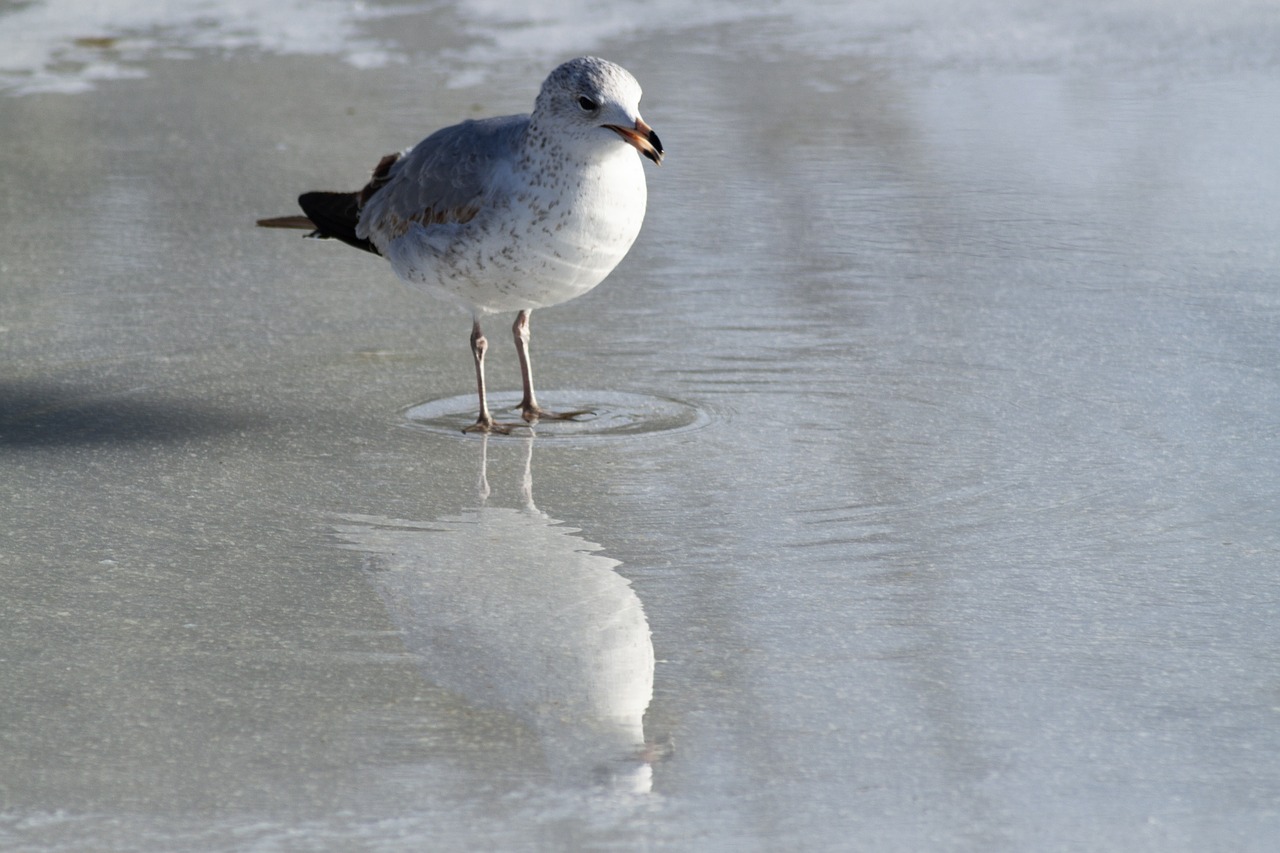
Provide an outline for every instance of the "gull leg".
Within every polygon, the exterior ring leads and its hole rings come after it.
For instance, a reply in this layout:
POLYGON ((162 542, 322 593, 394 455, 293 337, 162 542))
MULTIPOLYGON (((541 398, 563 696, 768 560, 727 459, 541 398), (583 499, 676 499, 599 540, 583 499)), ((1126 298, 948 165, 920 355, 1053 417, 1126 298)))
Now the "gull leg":
POLYGON ((473 318, 473 329, 471 334, 470 341, 475 367, 477 386, 479 414, 476 423, 464 430, 468 432, 482 432, 487 434, 495 429, 496 425, 490 413, 487 402, 484 372, 484 356, 487 349, 487 340, 484 336, 477 318, 473 318))
POLYGON ((517 316, 512 328, 513 335, 519 359, 523 390, 522 400, 520 406, 523 419, 530 424, 535 423, 541 418, 568 420, 593 413, 587 410, 559 413, 551 412, 541 408, 537 403, 533 387, 531 363, 529 352, 529 341, 530 337, 529 322, 530 311, 522 309, 517 316))
POLYGON ((537 403, 533 387, 531 365, 528 347, 529 337, 529 311, 523 310, 518 313, 512 328, 513 336, 518 354, 523 390, 522 400, 520 406, 524 420, 530 422, 536 421, 543 413, 537 403))

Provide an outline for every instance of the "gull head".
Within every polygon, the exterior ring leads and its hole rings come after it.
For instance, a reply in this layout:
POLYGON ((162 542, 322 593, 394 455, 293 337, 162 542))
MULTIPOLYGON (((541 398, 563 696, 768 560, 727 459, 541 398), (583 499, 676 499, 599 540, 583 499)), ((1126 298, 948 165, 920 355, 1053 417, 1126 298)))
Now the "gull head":
POLYGON ((657 164, 661 163, 664 152, 660 139, 650 126, 641 118, 638 105, 642 94, 640 86, 633 76, 621 66, 595 57, 580 57, 566 62, 553 70, 544 82, 535 104, 533 119, 543 132, 582 144, 597 145, 620 140, 635 147, 642 155, 657 164))

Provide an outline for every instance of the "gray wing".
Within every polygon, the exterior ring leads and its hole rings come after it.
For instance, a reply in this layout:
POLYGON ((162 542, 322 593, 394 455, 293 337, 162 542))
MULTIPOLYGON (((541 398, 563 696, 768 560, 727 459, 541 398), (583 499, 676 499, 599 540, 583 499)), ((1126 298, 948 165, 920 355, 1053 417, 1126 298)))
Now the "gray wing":
POLYGON ((529 122, 529 116, 517 115, 464 122, 435 132, 389 164, 384 177, 375 174, 375 182, 366 188, 356 233, 360 238, 389 240, 401 235, 415 222, 423 225, 466 222, 475 216, 490 191, 492 177, 498 167, 512 163, 529 122))

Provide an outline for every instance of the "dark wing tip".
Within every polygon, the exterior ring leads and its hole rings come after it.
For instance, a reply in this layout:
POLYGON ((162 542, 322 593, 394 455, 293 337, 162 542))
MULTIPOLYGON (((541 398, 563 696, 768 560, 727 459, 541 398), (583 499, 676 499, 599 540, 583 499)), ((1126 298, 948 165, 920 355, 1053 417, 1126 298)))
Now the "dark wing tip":
POLYGON ((320 236, 334 238, 354 247, 378 254, 378 250, 369 240, 358 237, 356 231, 359 218, 360 205, 357 193, 323 192, 310 192, 300 195, 298 202, 320 236))

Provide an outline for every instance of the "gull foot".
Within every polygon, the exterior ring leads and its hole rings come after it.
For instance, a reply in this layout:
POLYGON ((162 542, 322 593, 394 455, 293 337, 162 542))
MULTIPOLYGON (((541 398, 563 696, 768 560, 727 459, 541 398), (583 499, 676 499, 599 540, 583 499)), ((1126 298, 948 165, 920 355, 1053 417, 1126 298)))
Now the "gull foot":
POLYGON ((530 407, 525 406, 521 408, 523 420, 529 425, 536 424, 540 419, 553 420, 576 420, 583 417, 596 415, 593 410, 579 410, 564 412, 553 412, 536 406, 530 407))
POLYGON ((473 424, 464 428, 461 432, 470 433, 509 435, 515 429, 530 429, 533 422, 523 423, 501 423, 482 416, 473 424))

